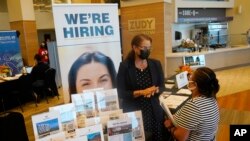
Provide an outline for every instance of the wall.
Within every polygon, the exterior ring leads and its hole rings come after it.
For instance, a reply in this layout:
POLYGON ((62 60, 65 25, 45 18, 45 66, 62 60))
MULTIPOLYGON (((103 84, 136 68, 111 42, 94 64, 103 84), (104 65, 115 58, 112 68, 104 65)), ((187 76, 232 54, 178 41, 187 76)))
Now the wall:
POLYGON ((250 27, 250 7, 249 9, 250 4, 250 0, 235 0, 235 4, 233 9, 228 9, 226 13, 228 17, 229 16, 233 16, 234 18, 232 22, 229 22, 229 34, 239 34, 246 33, 247 29, 249 29, 250 27), (241 13, 238 11, 240 6, 242 7, 241 13))
POLYGON ((186 38, 192 39, 191 34, 192 30, 195 28, 194 25, 195 24, 174 24, 173 27, 172 40, 173 42, 172 47, 176 47, 180 45, 183 38, 184 39, 188 39, 186 38), (181 32, 182 37, 181 38, 180 40, 175 40, 175 31, 177 31, 181 32))
POLYGON ((38 30, 41 29, 54 29, 54 21, 52 12, 46 11, 48 12, 35 12, 36 22, 36 26, 38 30))
POLYGON ((155 20, 155 28, 151 34, 149 35, 153 38, 152 49, 153 47, 150 57, 153 58, 160 60, 162 64, 162 66, 165 66, 165 58, 164 49, 165 51, 164 43, 165 39, 164 32, 164 12, 163 14, 164 9, 164 5, 163 1, 158 3, 140 5, 125 7, 121 7, 120 11, 121 13, 121 22, 122 42, 123 58, 125 58, 130 50, 131 50, 131 46, 130 43, 134 35, 145 32, 147 31, 129 31, 129 20, 137 20, 150 18, 154 18, 155 20))
POLYGON ((174 56, 168 56, 167 59, 168 66, 170 66, 167 70, 167 78, 172 76, 176 74, 176 72, 175 72, 178 68, 183 62, 183 56, 188 56, 204 54, 205 56, 205 58, 206 66, 212 69, 224 69, 229 67, 233 67, 241 65, 249 65, 250 63, 250 48, 248 47, 243 47, 241 48, 236 48, 218 49, 214 52, 212 51, 208 52, 194 53, 187 53, 189 54, 182 53, 178 53, 174 56))
POLYGON ((0 24, 1 22, 0 26, 0 30, 10 30, 10 26, 8 20, 9 22, 9 16, 7 12, 1 12, 0 15, 0 24))

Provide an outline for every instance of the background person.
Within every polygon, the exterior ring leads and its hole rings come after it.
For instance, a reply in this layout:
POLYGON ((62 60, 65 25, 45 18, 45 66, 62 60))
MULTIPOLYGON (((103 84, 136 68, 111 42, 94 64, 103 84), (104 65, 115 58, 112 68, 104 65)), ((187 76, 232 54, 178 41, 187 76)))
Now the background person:
POLYGON ((40 45, 38 52, 38 53, 41 57, 41 61, 43 61, 45 63, 49 64, 49 59, 48 55, 47 44, 44 42, 43 41, 40 45))
POLYGON ((165 125, 176 139, 179 141, 189 140, 190 141, 211 141, 215 140, 215 137, 218 126, 219 118, 219 112, 218 105, 216 99, 216 95, 220 87, 217 80, 216 75, 211 69, 206 67, 202 67, 197 69, 191 76, 189 82, 188 87, 192 92, 192 98, 186 102, 184 106, 174 115, 174 118, 176 123, 176 127, 174 127, 172 122, 169 119, 165 121, 165 125))
POLYGON ((159 61, 154 59, 149 59, 152 41, 151 37, 144 34, 139 34, 134 37, 131 42, 132 49, 125 60, 120 64, 118 73, 117 78, 117 85, 119 98, 122 99, 122 108, 125 112, 129 112, 139 110, 143 111, 142 112, 143 119, 146 137, 151 134, 152 138, 147 140, 162 141, 164 114, 160 106, 159 101, 159 94, 165 89, 164 82, 164 78, 163 71, 161 65, 159 61))
POLYGON ((116 71, 113 62, 110 57, 106 56, 100 52, 96 51, 94 52, 86 52, 81 55, 72 65, 71 67, 68 75, 69 91, 70 94, 82 93, 83 90, 97 88, 111 89, 116 87, 116 71))
POLYGON ((36 63, 34 67, 32 68, 31 75, 32 86, 34 91, 38 96, 39 98, 42 94, 41 89, 41 87, 45 85, 45 75, 46 69, 47 71, 50 67, 49 68, 48 64, 47 64, 43 62, 41 56, 38 54, 37 53, 34 57, 36 63))

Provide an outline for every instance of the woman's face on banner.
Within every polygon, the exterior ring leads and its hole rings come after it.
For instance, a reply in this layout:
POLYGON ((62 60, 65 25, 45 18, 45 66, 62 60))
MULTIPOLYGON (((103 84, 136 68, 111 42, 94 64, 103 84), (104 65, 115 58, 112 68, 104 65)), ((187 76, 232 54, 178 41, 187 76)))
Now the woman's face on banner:
POLYGON ((106 66, 103 64, 96 62, 95 63, 94 61, 90 63, 82 66, 78 71, 76 81, 76 87, 77 93, 82 93, 83 90, 97 88, 111 89, 112 87, 112 82, 111 77, 106 66))

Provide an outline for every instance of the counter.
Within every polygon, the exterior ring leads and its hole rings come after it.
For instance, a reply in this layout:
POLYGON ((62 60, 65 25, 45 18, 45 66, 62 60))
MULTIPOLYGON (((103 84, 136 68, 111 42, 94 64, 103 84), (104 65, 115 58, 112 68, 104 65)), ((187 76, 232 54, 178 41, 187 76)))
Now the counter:
POLYGON ((175 70, 179 68, 179 66, 183 64, 183 57, 186 56, 201 55, 205 55, 205 62, 206 66, 212 69, 221 69, 229 67, 237 66, 241 65, 250 64, 250 46, 245 45, 245 46, 230 47, 214 49, 209 49, 208 51, 194 52, 189 53, 189 52, 172 53, 168 53, 166 57, 166 60, 165 77, 169 77, 176 74, 175 70))

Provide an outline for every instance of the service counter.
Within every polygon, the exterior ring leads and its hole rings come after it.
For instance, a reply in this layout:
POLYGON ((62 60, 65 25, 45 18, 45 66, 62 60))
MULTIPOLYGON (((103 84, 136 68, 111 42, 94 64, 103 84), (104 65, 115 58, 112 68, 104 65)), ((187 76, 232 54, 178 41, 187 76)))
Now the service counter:
POLYGON ((167 78, 172 76, 176 74, 175 70, 177 70, 179 66, 183 64, 183 57, 187 56, 200 55, 205 55, 205 66, 206 66, 212 69, 221 69, 229 67, 237 66, 241 65, 250 64, 250 46, 245 46, 241 46, 231 47, 221 48, 215 49, 203 50, 200 52, 188 52, 172 53, 168 53, 166 57, 166 62, 165 75, 167 78))

